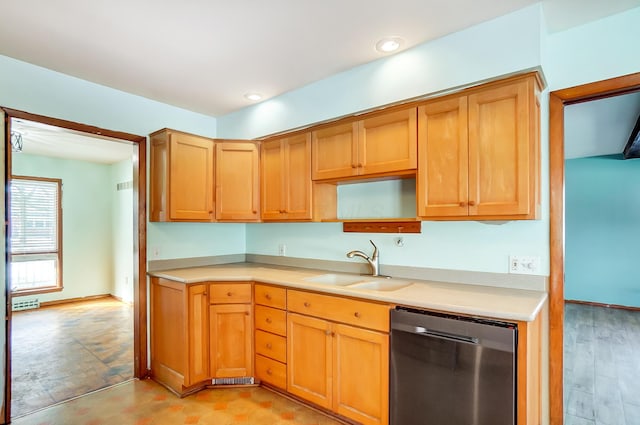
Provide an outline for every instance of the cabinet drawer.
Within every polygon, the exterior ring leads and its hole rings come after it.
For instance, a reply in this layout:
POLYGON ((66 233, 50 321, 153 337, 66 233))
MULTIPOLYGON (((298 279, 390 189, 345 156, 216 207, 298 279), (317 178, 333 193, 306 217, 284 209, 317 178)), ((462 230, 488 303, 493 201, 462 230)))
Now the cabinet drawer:
POLYGON ((286 365, 258 354, 255 360, 255 367, 256 377, 262 381, 283 389, 286 389, 286 365))
POLYGON ((254 288, 255 299, 255 303, 284 310, 286 307, 286 289, 267 285, 256 284, 254 288))
POLYGON ((260 330, 255 330, 255 345, 256 353, 284 363, 286 363, 286 339, 285 337, 273 334, 260 330))
POLYGON ((255 321, 256 329, 259 329, 284 336, 286 336, 286 313, 285 311, 263 306, 257 305, 255 307, 255 321))
POLYGON ((380 304, 338 297, 300 291, 287 290, 287 307, 289 311, 318 317, 329 320, 355 325, 360 327, 389 332, 389 306, 384 304, 380 304))
POLYGON ((232 303, 236 304, 241 303, 250 303, 252 299, 251 283, 213 283, 210 288, 210 304, 221 304, 232 303))

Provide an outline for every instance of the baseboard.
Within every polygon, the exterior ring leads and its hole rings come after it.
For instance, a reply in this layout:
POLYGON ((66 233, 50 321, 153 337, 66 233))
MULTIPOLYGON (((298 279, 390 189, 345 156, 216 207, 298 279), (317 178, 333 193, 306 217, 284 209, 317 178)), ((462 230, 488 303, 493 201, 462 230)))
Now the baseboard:
POLYGON ((40 308, 44 308, 57 305, 87 301, 108 298, 116 298, 110 294, 102 294, 100 295, 96 295, 81 297, 72 298, 60 300, 45 301, 40 303, 40 308))
POLYGON ((612 308, 633 311, 640 311, 640 307, 626 306, 613 304, 609 304, 593 302, 576 300, 565 300, 565 303, 577 304, 586 305, 597 307, 612 308))

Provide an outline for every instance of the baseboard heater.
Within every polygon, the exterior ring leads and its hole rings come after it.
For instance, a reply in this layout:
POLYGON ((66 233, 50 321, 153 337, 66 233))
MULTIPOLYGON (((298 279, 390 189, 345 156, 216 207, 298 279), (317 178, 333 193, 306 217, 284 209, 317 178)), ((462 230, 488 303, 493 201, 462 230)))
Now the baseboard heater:
POLYGON ((19 300, 21 301, 14 300, 12 303, 12 311, 19 311, 31 309, 36 309, 40 307, 40 304, 39 299, 33 299, 29 300, 23 300, 25 301, 19 300))
POLYGON ((255 377, 238 377, 234 378, 212 378, 212 385, 251 385, 255 384, 255 377))

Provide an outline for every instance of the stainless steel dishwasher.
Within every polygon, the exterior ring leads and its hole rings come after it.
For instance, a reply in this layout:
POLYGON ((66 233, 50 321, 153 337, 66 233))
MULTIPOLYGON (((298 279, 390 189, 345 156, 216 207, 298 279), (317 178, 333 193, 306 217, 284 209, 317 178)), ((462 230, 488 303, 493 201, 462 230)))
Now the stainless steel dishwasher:
POLYGON ((391 311, 390 425, 516 425, 516 361, 517 327, 511 323, 465 317, 398 307, 391 311))

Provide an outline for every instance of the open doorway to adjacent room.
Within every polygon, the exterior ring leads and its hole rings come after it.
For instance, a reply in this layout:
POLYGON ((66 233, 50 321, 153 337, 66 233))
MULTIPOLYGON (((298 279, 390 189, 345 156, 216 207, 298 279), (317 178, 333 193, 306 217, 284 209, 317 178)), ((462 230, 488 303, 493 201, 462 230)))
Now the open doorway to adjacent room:
POLYGON ((7 110, 5 135, 7 192, 6 197, 7 236, 6 289, 8 314, 7 341, 7 419, 16 418, 67 400, 144 375, 146 369, 146 331, 140 329, 140 317, 145 317, 146 296, 140 298, 140 292, 146 288, 140 252, 144 247, 144 203, 140 192, 144 193, 144 170, 145 138, 122 133, 106 132, 90 127, 7 110))

